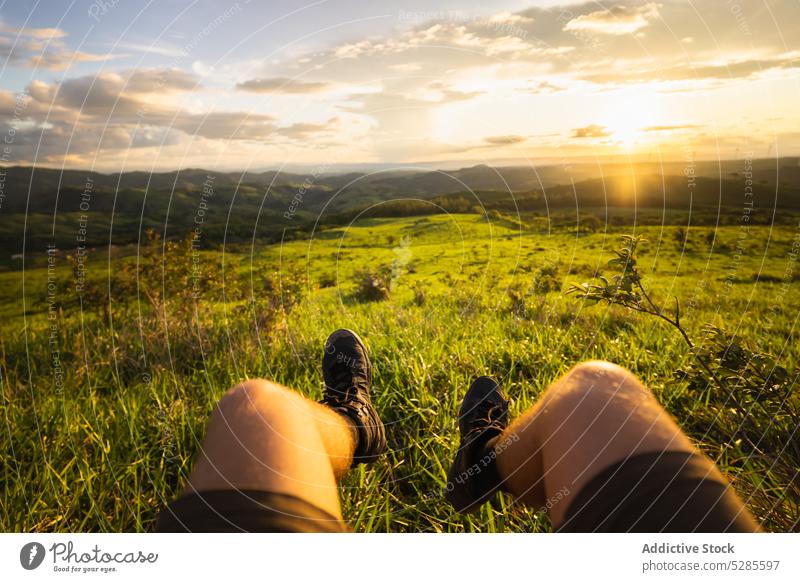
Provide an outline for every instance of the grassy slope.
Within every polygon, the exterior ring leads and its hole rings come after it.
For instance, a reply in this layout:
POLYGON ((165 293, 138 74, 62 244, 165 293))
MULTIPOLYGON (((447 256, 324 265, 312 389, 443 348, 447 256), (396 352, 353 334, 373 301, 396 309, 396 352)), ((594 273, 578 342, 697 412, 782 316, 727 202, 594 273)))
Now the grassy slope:
MULTIPOLYGON (((618 231, 578 237, 568 232, 520 232, 510 223, 468 215, 362 221, 354 228, 323 231, 313 238, 236 254, 202 253, 204 264, 225 266, 225 282, 208 289, 194 316, 176 301, 166 303, 166 316, 152 317, 132 300, 127 308, 113 311, 111 325, 94 311, 69 310, 57 320, 58 354, 65 373, 63 388, 53 382, 47 321, 36 301, 43 296, 47 273, 39 269, 26 272, 26 319, 22 319, 20 273, 0 273, 0 309, 5 323, 2 336, 4 479, 0 508, 2 530, 138 530, 150 528, 161 504, 174 495, 197 447, 213 403, 225 389, 243 377, 268 376, 317 399, 321 392, 318 368, 323 340, 331 330, 343 326, 354 328, 366 339, 375 363, 375 400, 389 426, 391 453, 372 468, 360 468, 346 477, 342 497, 345 516, 358 531, 545 531, 550 527, 544 514, 487 507, 470 519, 454 515, 440 497, 447 466, 457 443, 455 418, 458 402, 472 375, 490 373, 503 378, 515 415, 529 405, 550 381, 581 359, 604 358, 625 365, 641 376, 707 452, 719 461, 758 515, 778 529, 798 520, 797 498, 783 496, 768 472, 756 470, 738 456, 736 442, 720 442, 712 423, 704 427, 692 413, 705 405, 668 380, 688 355, 677 334, 656 322, 603 306, 584 308, 556 291, 529 297, 525 318, 511 312, 506 287, 530 280, 543 264, 556 264, 561 282, 584 281, 604 265, 618 241, 618 231), (282 321, 269 322, 247 308, 247 296, 260 296, 264 275, 277 272, 282 279, 299 269, 308 273, 311 291, 282 321), (363 304, 352 299, 356 271, 394 261, 406 262, 389 301, 363 304), (426 296, 420 306, 414 294, 426 296)), ((674 240, 675 227, 637 228, 651 239, 640 262, 656 298, 679 297, 690 329, 697 335, 703 322, 723 324, 778 355, 785 366, 795 370, 800 350, 794 338, 797 309, 793 294, 783 295, 780 282, 753 284, 755 272, 783 278, 794 230, 755 228, 742 238, 739 227, 719 228, 713 254, 704 238, 709 229, 693 230, 687 253, 674 240)), ((89 263, 92 277, 105 276, 102 252, 89 263)))

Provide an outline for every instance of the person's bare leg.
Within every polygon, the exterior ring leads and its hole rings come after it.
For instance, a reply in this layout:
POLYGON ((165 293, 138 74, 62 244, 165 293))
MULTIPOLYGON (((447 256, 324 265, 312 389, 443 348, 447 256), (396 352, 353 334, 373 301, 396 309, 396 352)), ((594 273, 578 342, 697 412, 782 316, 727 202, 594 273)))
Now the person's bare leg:
POLYGON ((562 522, 571 494, 577 493, 590 480, 605 468, 634 454, 663 451, 695 451, 694 447, 669 414, 638 379, 625 369, 607 362, 593 361, 578 365, 548 388, 536 404, 507 427, 496 443, 498 472, 503 482, 503 488, 524 504, 536 507, 550 506, 551 519, 556 526, 562 522))
POLYGON ((341 519, 337 481, 350 468, 355 445, 355 428, 349 420, 326 406, 310 401, 301 395, 273 382, 258 379, 245 382, 229 390, 218 403, 212 415, 198 459, 183 493, 223 489, 252 489, 295 495, 341 519))

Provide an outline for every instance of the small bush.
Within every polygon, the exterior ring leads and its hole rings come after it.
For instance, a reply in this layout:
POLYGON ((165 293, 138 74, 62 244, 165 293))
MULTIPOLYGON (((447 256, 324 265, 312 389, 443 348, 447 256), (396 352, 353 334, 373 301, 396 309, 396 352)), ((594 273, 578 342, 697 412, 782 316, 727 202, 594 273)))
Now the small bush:
POLYGON ((754 273, 750 276, 752 280, 764 283, 781 283, 784 279, 781 277, 763 273, 754 273))
POLYGON ((679 250, 684 248, 683 247, 687 244, 688 240, 688 233, 686 229, 682 228, 678 228, 674 234, 674 239, 677 244, 679 250))
POLYGON ((322 290, 322 288, 328 288, 336 286, 336 279, 334 275, 330 273, 325 273, 320 277, 319 282, 319 286, 322 290))
POLYGON ((308 284, 305 273, 299 269, 288 268, 270 274, 264 277, 262 282, 263 288, 256 296, 256 301, 275 311, 281 311, 288 312, 305 297, 308 284))
POLYGON ((356 289, 354 295, 355 299, 361 302, 382 301, 388 299, 391 293, 392 270, 390 266, 382 266, 377 269, 364 269, 356 273, 356 289))
POLYGON ((411 288, 414 295, 413 301, 415 305, 420 306, 424 305, 426 301, 426 293, 424 285, 420 283, 415 283, 411 288))
POLYGON ((527 300, 529 293, 525 285, 520 283, 516 283, 508 287, 506 293, 509 300, 509 310, 517 317, 523 318, 526 317, 528 309, 527 304, 527 300))
POLYGON ((534 274, 531 290, 536 293, 545 294, 552 291, 559 291, 561 288, 561 281, 558 275, 558 266, 555 264, 550 264, 540 267, 534 274))

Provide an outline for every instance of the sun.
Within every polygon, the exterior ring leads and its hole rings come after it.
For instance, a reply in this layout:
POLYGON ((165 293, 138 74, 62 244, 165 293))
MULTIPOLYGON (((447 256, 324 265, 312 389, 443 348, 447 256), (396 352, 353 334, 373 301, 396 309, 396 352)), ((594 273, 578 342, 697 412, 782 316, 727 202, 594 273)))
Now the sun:
POLYGON ((619 97, 613 101, 601 119, 601 124, 605 126, 611 141, 626 149, 631 149, 650 140, 646 128, 658 125, 661 116, 660 95, 649 86, 645 85, 621 89, 618 93, 619 97))
POLYGON ((613 141, 627 148, 634 146, 638 142, 641 135, 640 129, 642 126, 639 120, 635 116, 616 120, 609 124, 610 136, 613 141))

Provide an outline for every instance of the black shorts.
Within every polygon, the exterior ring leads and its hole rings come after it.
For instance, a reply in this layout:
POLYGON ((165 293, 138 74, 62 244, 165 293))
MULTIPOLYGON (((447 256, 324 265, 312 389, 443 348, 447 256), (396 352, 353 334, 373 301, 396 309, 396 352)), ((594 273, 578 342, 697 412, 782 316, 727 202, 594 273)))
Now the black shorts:
POLYGON ((156 527, 156 532, 251 532, 308 533, 337 533, 350 531, 344 522, 329 513, 306 501, 291 495, 254 490, 229 490, 205 491, 184 496, 169 504, 160 514, 156 527))
POLYGON ((761 530, 757 523, 727 482, 719 476, 712 462, 701 455, 681 452, 660 452, 635 455, 612 465, 597 475, 569 501, 564 521, 557 530, 563 532, 756 532, 761 530))
MULTIPOLYGON (((700 455, 675 452, 638 454, 609 467, 592 479, 569 503, 564 522, 557 530, 561 532, 749 532, 760 531, 757 524, 727 483, 718 476, 712 463, 700 455)), ((160 532, 342 532, 350 531, 345 523, 310 503, 294 496, 253 490, 220 490, 192 494, 178 499, 162 511, 155 529, 160 532)))

